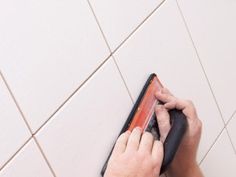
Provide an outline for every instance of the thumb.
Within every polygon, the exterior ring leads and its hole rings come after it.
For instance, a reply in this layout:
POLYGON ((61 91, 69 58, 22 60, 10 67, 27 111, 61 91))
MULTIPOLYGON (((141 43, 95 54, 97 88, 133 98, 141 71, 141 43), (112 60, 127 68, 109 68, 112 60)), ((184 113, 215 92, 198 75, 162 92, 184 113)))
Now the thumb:
POLYGON ((162 105, 157 105, 155 111, 157 119, 159 129, 160 133, 160 139, 163 143, 164 142, 168 134, 171 127, 170 124, 170 117, 168 112, 164 106, 162 105))

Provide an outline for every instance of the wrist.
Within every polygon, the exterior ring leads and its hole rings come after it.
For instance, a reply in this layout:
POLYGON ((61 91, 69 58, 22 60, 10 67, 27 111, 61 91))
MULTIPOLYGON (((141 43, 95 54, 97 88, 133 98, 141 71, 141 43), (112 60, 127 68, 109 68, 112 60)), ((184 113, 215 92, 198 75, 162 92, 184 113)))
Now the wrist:
POLYGON ((197 163, 198 162, 193 161, 192 162, 181 164, 183 163, 175 163, 171 165, 167 172, 167 176, 170 177, 198 177, 201 175, 197 175, 200 173, 200 169, 197 163))

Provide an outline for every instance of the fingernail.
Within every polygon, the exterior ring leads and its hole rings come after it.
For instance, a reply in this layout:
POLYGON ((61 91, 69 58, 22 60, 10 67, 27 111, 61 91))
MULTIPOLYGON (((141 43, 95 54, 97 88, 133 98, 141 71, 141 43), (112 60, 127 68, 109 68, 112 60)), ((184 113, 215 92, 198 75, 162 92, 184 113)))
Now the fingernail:
POLYGON ((131 131, 129 130, 126 131, 127 134, 131 134, 131 131))
POLYGON ((132 130, 135 131, 141 132, 141 128, 140 127, 136 127, 132 130))

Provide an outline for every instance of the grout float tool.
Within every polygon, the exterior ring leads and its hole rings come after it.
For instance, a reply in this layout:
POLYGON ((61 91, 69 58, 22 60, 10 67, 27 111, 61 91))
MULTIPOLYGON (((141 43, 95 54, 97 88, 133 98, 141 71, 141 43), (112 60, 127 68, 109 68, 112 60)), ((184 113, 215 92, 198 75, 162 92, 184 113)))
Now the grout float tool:
MULTIPOLYGON (((137 100, 132 109, 130 114, 121 131, 120 134, 128 130, 132 131, 136 127, 140 127, 142 131, 146 131, 151 132, 155 139, 160 139, 160 134, 156 118, 155 111, 155 106, 162 103, 157 100, 154 94, 163 87, 161 83, 155 74, 151 74, 148 79, 143 88, 137 100)), ((174 109, 169 111, 171 128, 164 143, 163 142, 164 148, 164 156, 162 165, 161 170, 161 174, 165 171, 172 161, 179 146, 186 130, 187 126, 187 121, 185 115, 180 110, 174 109)), ((101 174, 103 176, 105 172, 107 165, 109 159, 112 152, 112 150, 109 156, 102 169, 101 174)))

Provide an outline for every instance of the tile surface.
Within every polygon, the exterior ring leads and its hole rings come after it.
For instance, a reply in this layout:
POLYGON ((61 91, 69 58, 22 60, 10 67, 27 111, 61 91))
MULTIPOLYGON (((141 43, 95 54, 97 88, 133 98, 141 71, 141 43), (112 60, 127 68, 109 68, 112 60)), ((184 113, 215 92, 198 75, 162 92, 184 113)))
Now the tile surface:
POLYGON ((227 126, 228 131, 230 136, 235 149, 236 151, 236 113, 234 116, 230 121, 227 126))
POLYGON ((152 0, 148 1, 142 0, 137 1, 133 0, 125 1, 127 0, 112 0, 114 1, 106 0, 99 0, 101 1, 94 0, 90 0, 92 6, 98 19, 102 29, 105 35, 112 50, 113 50, 126 38, 127 38, 130 33, 164 0, 152 0))
POLYGON ((39 150, 34 140, 30 140, 30 141, 17 155, 0 173, 0 177, 53 177, 53 176, 50 171, 39 150))
POLYGON ((236 94, 232 94, 236 89, 236 85, 234 81, 236 80, 236 74, 235 70, 236 62, 235 58, 236 54, 236 37, 235 33, 236 29, 235 21, 236 17, 236 1, 230 0, 220 0, 216 1, 208 0, 178 0, 182 11, 185 18, 195 44, 212 87, 219 105, 221 109, 223 116, 226 121, 229 119, 233 112, 236 108, 236 94))
POLYGON ((213 177, 232 176, 236 176, 236 155, 234 152, 229 139, 225 130, 222 133, 216 143, 210 151, 206 158, 201 165, 201 167, 205 176, 208 177, 213 177))
POLYGON ((27 140, 30 136, 30 133, 24 122, 22 117, 15 104, 3 81, 3 80, 0 75, 0 143, 1 141, 0 150, 0 169, 5 162, 15 153, 27 140))
POLYGON ((218 111, 215 103, 200 66, 190 39, 188 35, 175 1, 167 1, 160 8, 157 13, 154 14, 134 36, 115 53, 115 57, 133 98, 136 99, 142 87, 150 73, 156 72, 163 84, 179 97, 193 100, 198 111, 199 116, 203 123, 203 134, 198 158, 199 157, 200 160, 207 151, 223 127, 223 122, 218 111))
POLYGON ((83 86, 79 91, 55 117, 37 134, 37 138, 54 170, 57 176, 58 177, 69 177, 82 176, 91 177, 100 176, 100 172, 104 163, 119 132, 125 121, 132 106, 131 100, 123 83, 114 63, 112 59, 101 68, 101 70, 92 77, 90 81, 83 86))
POLYGON ((0 67, 8 82, 12 90, 32 129, 35 131, 61 104, 95 69, 109 54, 104 40, 88 4, 85 0, 73 0, 69 1, 63 0, 60 1, 52 0, 33 1, 29 0, 22 1, 10 0, 8 1, 0 1, 0 67))

